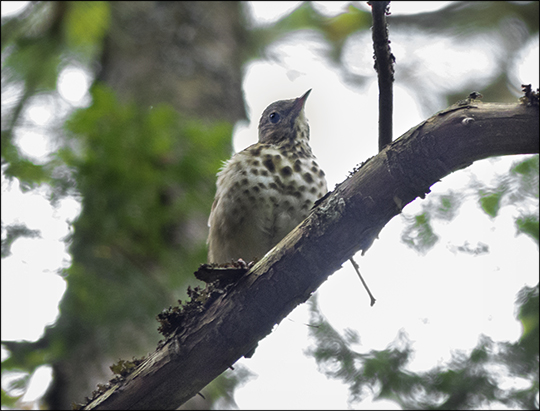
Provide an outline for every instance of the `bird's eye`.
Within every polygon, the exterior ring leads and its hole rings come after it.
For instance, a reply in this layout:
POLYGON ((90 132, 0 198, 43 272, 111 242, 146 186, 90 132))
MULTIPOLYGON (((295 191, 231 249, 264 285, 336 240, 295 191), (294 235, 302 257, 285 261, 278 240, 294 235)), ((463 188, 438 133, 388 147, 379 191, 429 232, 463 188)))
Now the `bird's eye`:
POLYGON ((280 115, 276 112, 272 112, 269 116, 270 121, 275 124, 276 123, 280 120, 280 115))

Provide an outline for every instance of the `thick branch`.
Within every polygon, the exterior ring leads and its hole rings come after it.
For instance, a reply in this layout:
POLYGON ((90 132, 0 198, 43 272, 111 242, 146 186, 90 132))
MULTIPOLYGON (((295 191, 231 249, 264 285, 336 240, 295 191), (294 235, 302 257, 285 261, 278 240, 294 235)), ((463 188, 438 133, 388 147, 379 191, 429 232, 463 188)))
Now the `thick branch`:
POLYGON ((448 174, 471 164, 477 160, 499 155, 539 153, 538 108, 515 104, 474 104, 454 106, 435 115, 394 142, 366 163, 320 202, 319 206, 292 232, 235 284, 231 289, 209 304, 205 311, 188 320, 184 326, 122 383, 117 384, 89 405, 87 409, 173 409, 185 402, 250 350, 299 304, 303 302, 336 270, 357 251, 368 249, 382 228, 412 200, 429 192, 429 187, 448 174))

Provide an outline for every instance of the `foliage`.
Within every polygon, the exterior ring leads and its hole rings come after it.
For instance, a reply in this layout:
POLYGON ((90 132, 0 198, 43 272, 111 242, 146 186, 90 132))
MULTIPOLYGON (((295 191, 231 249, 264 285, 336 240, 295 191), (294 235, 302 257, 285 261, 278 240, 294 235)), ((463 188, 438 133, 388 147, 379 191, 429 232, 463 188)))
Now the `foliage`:
MULTIPOLYGON (((537 205, 539 197, 538 185, 539 165, 539 157, 535 155, 513 164, 507 172, 499 178, 494 187, 488 187, 483 183, 475 181, 469 189, 464 192, 458 193, 452 191, 439 195, 430 195, 422 204, 422 212, 414 216, 403 216, 408 225, 402 233, 402 241, 408 246, 422 253, 429 251, 439 240, 432 226, 432 220, 451 221, 457 216, 461 204, 465 201, 477 200, 482 210, 491 218, 496 218, 502 207, 515 207, 520 215, 516 220, 516 228, 518 232, 528 235, 538 243, 539 230, 537 205)), ((480 246, 473 250, 467 247, 458 248, 459 251, 476 254, 487 252, 487 248, 480 246)))
POLYGON ((407 367, 414 354, 414 344, 409 340, 405 331, 401 331, 394 341, 384 351, 370 350, 365 354, 353 349, 359 342, 359 336, 353 331, 347 329, 342 337, 325 319, 319 311, 316 298, 310 300, 311 323, 310 332, 315 344, 308 351, 316 360, 320 370, 329 377, 341 380, 349 386, 350 399, 352 403, 359 402, 371 392, 376 400, 386 399, 394 401, 404 409, 474 409, 499 404, 520 409, 534 409, 538 407, 537 398, 539 386, 538 369, 539 365, 538 346, 538 318, 539 290, 538 285, 533 288, 524 287, 517 300, 518 318, 523 325, 523 332, 520 340, 516 343, 492 341, 489 337, 481 336, 475 348, 469 352, 455 352, 448 363, 437 366, 426 372, 413 372, 407 367), (519 385, 508 385, 508 381, 524 381, 519 385))
MULTIPOLYGON (((75 224, 75 230, 87 232, 87 237, 80 240, 86 245, 79 250, 77 241, 72 246, 72 252, 94 254, 127 253, 126 257, 143 261, 165 258, 171 246, 178 246, 170 237, 177 234, 169 232, 172 225, 180 226, 186 221, 204 217, 208 211, 200 206, 211 201, 213 188, 209 185, 228 147, 225 137, 231 134, 231 126, 227 123, 206 126, 196 120, 183 119, 168 106, 154 107, 141 114, 134 104, 122 105, 114 97, 113 93, 98 85, 92 91, 93 103, 89 108, 75 113, 66 125, 77 146, 77 150, 63 150, 59 154, 67 166, 78 171, 78 189, 81 196, 86 199, 84 211, 75 224), (88 249, 89 242, 95 246, 94 250, 88 249), (177 187, 181 187, 181 192, 176 194, 177 187)), ((190 242, 189 236, 179 235, 183 241, 190 242)), ((205 253, 199 250, 199 257, 205 253)), ((190 244, 191 249, 198 244, 190 244)))
POLYGON ((328 18, 323 15, 314 8, 311 2, 304 2, 297 8, 288 15, 284 17, 274 24, 269 26, 252 28, 253 37, 257 42, 257 56, 264 55, 268 47, 273 43, 296 31, 304 29, 313 30, 320 32, 332 48, 329 57, 337 61, 340 57, 343 45, 349 36, 361 30, 368 30, 371 26, 371 13, 353 6, 349 5, 346 12, 340 14, 332 18, 328 18))
MULTIPOLYGON (((2 71, 6 87, 22 87, 22 94, 11 109, 3 112, 2 151, 3 174, 10 179, 17 178, 25 190, 46 186, 52 203, 68 195, 83 200, 83 210, 73 224, 73 234, 67 240, 74 263, 62 273, 69 285, 60 306, 62 315, 38 342, 2 342, 11 354, 2 364, 3 376, 19 370, 23 372, 14 382, 24 389, 37 366, 72 357, 77 349, 93 340, 98 340, 102 350, 94 358, 113 358, 134 352, 142 354, 159 339, 155 315, 183 294, 186 281, 194 281, 192 273, 201 261, 205 261, 205 239, 200 235, 193 235, 195 224, 204 227, 213 196, 215 175, 221 163, 229 154, 232 125, 226 122, 204 123, 194 118, 184 118, 167 105, 152 107, 143 112, 135 104, 119 102, 112 91, 97 83, 91 90, 91 105, 73 113, 61 127, 54 129, 60 148, 45 161, 38 163, 23 156, 12 140, 19 124, 23 124, 23 114, 33 95, 53 94, 59 74, 67 62, 90 63, 99 53, 109 22, 109 3, 38 3, 27 13, 2 25, 3 64, 2 71)), ((12 243, 22 236, 34 237, 40 234, 21 225, 3 227, 2 254, 7 257, 12 243)), ((14 404, 19 397, 12 397, 2 390, 3 405, 14 404)))
MULTIPOLYGON (((200 261, 206 260, 204 238, 192 238, 186 233, 171 233, 171 225, 176 230, 184 230, 188 220, 205 219, 214 192, 208 181, 212 181, 221 161, 226 155, 232 125, 225 123, 208 126, 191 119, 184 119, 168 106, 155 107, 142 114, 134 104, 121 104, 111 91, 97 84, 92 91, 92 104, 87 108, 76 111, 66 124, 69 141, 56 155, 70 169, 77 184, 77 196, 86 199, 83 210, 75 222, 70 249, 75 262, 64 272, 70 286, 61 303, 63 315, 55 326, 46 332, 51 345, 61 349, 55 355, 61 355, 89 337, 86 330, 99 324, 101 331, 116 335, 117 348, 108 348, 121 353, 130 344, 139 345, 128 335, 118 331, 127 328, 126 318, 141 331, 158 337, 153 317, 169 302, 173 301, 200 261), (149 277, 149 267, 157 261, 161 262, 163 269, 149 277), (71 335, 69 347, 61 343, 67 334, 71 335), (171 240, 171 234, 183 239, 183 244, 171 240), (128 276, 131 287, 125 287, 128 276), (77 329, 68 326, 77 322, 77 329), (182 191, 174 195, 179 186, 182 191)), ((42 362, 30 364, 27 356, 21 356, 17 360, 13 357, 4 364, 4 369, 17 368, 32 370, 42 362)))
MULTIPOLYGON (((2 104, 2 170, 7 179, 17 179, 25 191, 46 186, 50 202, 54 204, 67 195, 82 200, 83 210, 73 224, 73 233, 67 240, 73 260, 72 265, 61 273, 69 284, 60 306, 61 315, 38 342, 2 342, 11 354, 2 364, 3 376, 20 375, 11 383, 25 390, 31 374, 39 365, 68 360, 96 344, 101 351, 88 354, 99 364, 129 353, 145 354, 158 340, 156 314, 183 295, 186 282, 194 280, 192 274, 199 263, 206 260, 204 230, 213 195, 216 173, 222 161, 229 156, 232 125, 226 122, 203 123, 195 118, 184 118, 168 106, 151 107, 145 111, 130 103, 120 103, 111 90, 97 84, 91 90, 91 105, 70 115, 73 109, 60 102, 56 90, 59 77, 66 66, 93 67, 100 55, 111 21, 111 5, 106 2, 44 2, 29 5, 21 15, 2 21, 2 89, 14 96, 10 105, 2 104), (41 162, 27 158, 16 145, 14 137, 26 126, 25 110, 37 99, 46 97, 61 109, 57 123, 47 132, 54 135, 58 150, 41 162)), ((9 256, 12 242, 21 237, 37 237, 39 233, 21 225, 3 227, 2 257, 9 256)), ((9 394, 2 389, 2 405, 16 404, 20 396, 9 394)))
POLYGON ((40 234, 38 230, 34 230, 28 229, 25 225, 19 224, 8 226, 7 225, 6 230, 5 238, 2 239, 2 258, 5 258, 11 254, 10 248, 13 243, 19 238, 23 237, 32 238, 39 237, 40 234))
MULTIPOLYGON (((402 236, 402 241, 407 245, 420 251, 427 251, 435 245, 439 238, 434 232, 430 222, 430 212, 425 212, 415 216, 408 220, 412 220, 410 226, 404 229, 402 236)), ((425 206, 427 210, 429 207, 425 206)))
MULTIPOLYGON (((356 354, 348 344, 349 356, 358 358, 356 367, 347 381, 350 387, 351 401, 360 401, 369 389, 376 393, 375 399, 391 399, 405 409, 470 409, 503 404, 508 407, 522 409, 538 408, 537 398, 539 387, 538 323, 539 317, 538 285, 532 288, 524 287, 516 298, 517 316, 523 328, 520 340, 516 343, 496 342, 482 335, 477 345, 470 353, 456 352, 449 363, 435 368, 425 373, 415 373, 406 369, 407 362, 414 353, 412 345, 402 334, 383 352, 372 351, 367 355, 356 354), (367 377, 371 360, 382 356, 397 357, 402 356, 406 359, 392 371, 393 380, 379 374, 374 380, 367 377), (523 382, 509 387, 507 382, 511 380, 523 382), (396 352, 394 347, 399 343, 403 347, 396 352), (406 376, 396 381, 399 375, 406 376)), ((405 219, 413 222, 403 232, 403 243, 424 254, 434 245, 430 220, 451 221, 457 214, 460 206, 464 201, 477 199, 480 209, 493 220, 498 216, 502 207, 512 207, 517 210, 515 223, 518 234, 526 234, 538 244, 539 156, 535 155, 514 163, 507 172, 498 177, 493 187, 475 181, 467 192, 459 194, 453 192, 429 197, 422 205, 422 213, 405 219)), ((324 349, 329 343, 312 332, 316 340, 316 346, 311 353, 323 369, 331 368, 339 370, 325 374, 337 377, 346 366, 336 364, 338 357, 324 356, 324 349)), ((472 250, 467 244, 456 249, 460 252, 476 254, 489 252, 487 246, 482 244, 472 250)), ((334 332, 334 338, 346 340, 334 332)), ((320 314, 314 314, 314 318, 321 320, 320 314)), ((382 364, 378 369, 385 369, 382 364)))
MULTIPOLYGON (((200 219, 203 225, 213 197, 213 188, 208 182, 213 180, 222 159, 227 156, 231 127, 228 123, 205 125, 191 119, 184 119, 168 106, 156 107, 142 114, 135 105, 118 103, 111 91, 101 85, 93 88, 91 106, 75 112, 66 124, 69 137, 68 143, 59 151, 56 161, 62 160, 76 182, 76 195, 86 199, 82 212, 74 223, 74 234, 69 241, 74 263, 63 273, 69 285, 60 307, 63 314, 53 328, 48 328, 44 338, 50 348, 35 362, 36 354, 44 351, 37 348, 44 342, 26 343, 28 347, 9 345, 12 355, 3 364, 3 370, 25 370, 29 372, 53 359, 68 356, 80 344, 85 344, 94 327, 112 337, 103 353, 122 353, 132 349, 143 355, 148 338, 158 341, 157 325, 153 318, 166 305, 173 302, 183 292, 182 288, 200 262, 205 260, 205 239, 182 233, 189 221, 200 219), (150 267, 159 261, 163 268, 150 276, 150 267), (178 236, 183 242, 172 241, 170 236, 178 236), (137 329, 137 338, 133 338, 131 329, 137 329), (180 186, 182 192, 174 194, 180 186)), ((10 226, 4 249, 13 241, 15 235, 36 235, 10 226)))

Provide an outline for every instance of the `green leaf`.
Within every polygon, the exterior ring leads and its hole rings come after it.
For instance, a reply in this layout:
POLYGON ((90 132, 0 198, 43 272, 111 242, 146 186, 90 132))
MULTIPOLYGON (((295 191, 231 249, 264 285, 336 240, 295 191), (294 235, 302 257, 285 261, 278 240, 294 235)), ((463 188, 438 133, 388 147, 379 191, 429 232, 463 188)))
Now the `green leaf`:
POLYGON ((57 42, 53 39, 46 37, 38 37, 36 38, 21 38, 10 53, 7 55, 2 72, 3 75, 7 75, 10 81, 25 81, 27 90, 55 90, 60 64, 60 48, 57 42))
POLYGON ((370 26, 371 24, 371 13, 357 8, 350 4, 347 11, 327 20, 324 21, 323 26, 325 30, 325 33, 328 39, 333 42, 341 42, 345 40, 353 33, 370 26))
POLYGON ((537 214, 530 215, 518 218, 515 223, 519 233, 523 233, 529 236, 539 245, 539 219, 537 214))
POLYGON ((518 306, 520 304, 518 318, 523 327, 520 343, 530 355, 538 355, 539 339, 539 310, 540 306, 539 291, 539 287, 537 284, 536 287, 524 287, 519 293, 517 299, 518 306))
POLYGON ((20 180, 22 192, 27 191, 38 186, 42 183, 48 181, 50 176, 44 165, 38 165, 29 160, 19 158, 17 159, 13 159, 11 163, 5 168, 4 172, 7 177, 15 177, 20 180))
POLYGON ((450 221, 455 218, 460 207, 462 202, 462 197, 450 190, 450 191, 442 195, 438 195, 434 198, 429 198, 430 204, 424 207, 423 206, 424 211, 430 210, 434 210, 434 217, 447 221, 450 221), (432 200, 434 204, 431 204, 432 200))
POLYGON ((503 194, 501 191, 496 193, 485 194, 481 196, 480 201, 481 208, 491 217, 496 217, 500 208, 501 204, 501 199, 503 194))
POLYGON ((431 223, 430 215, 427 211, 423 213, 412 217, 404 217, 408 223, 407 227, 403 231, 401 239, 408 246, 420 252, 426 252, 436 244, 439 238, 434 232, 431 223))
POLYGON ((518 174, 524 175, 538 174, 539 166, 539 158, 537 154, 536 156, 532 157, 521 162, 514 166, 511 171, 518 174))
POLYGON ((85 1, 81 2, 70 2, 67 10, 64 22, 64 27, 67 44, 75 50, 94 51, 97 46, 101 46, 103 39, 107 33, 110 23, 111 17, 110 3, 102 1, 89 2, 85 1))

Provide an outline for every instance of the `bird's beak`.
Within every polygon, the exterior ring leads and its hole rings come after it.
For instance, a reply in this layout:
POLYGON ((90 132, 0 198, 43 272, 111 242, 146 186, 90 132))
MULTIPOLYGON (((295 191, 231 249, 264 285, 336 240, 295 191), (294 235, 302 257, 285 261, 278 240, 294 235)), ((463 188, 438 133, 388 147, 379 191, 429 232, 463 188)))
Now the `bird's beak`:
POLYGON ((292 111, 294 112, 295 116, 299 114, 303 108, 307 99, 307 98, 312 90, 313 89, 309 89, 305 94, 295 100, 292 111))

